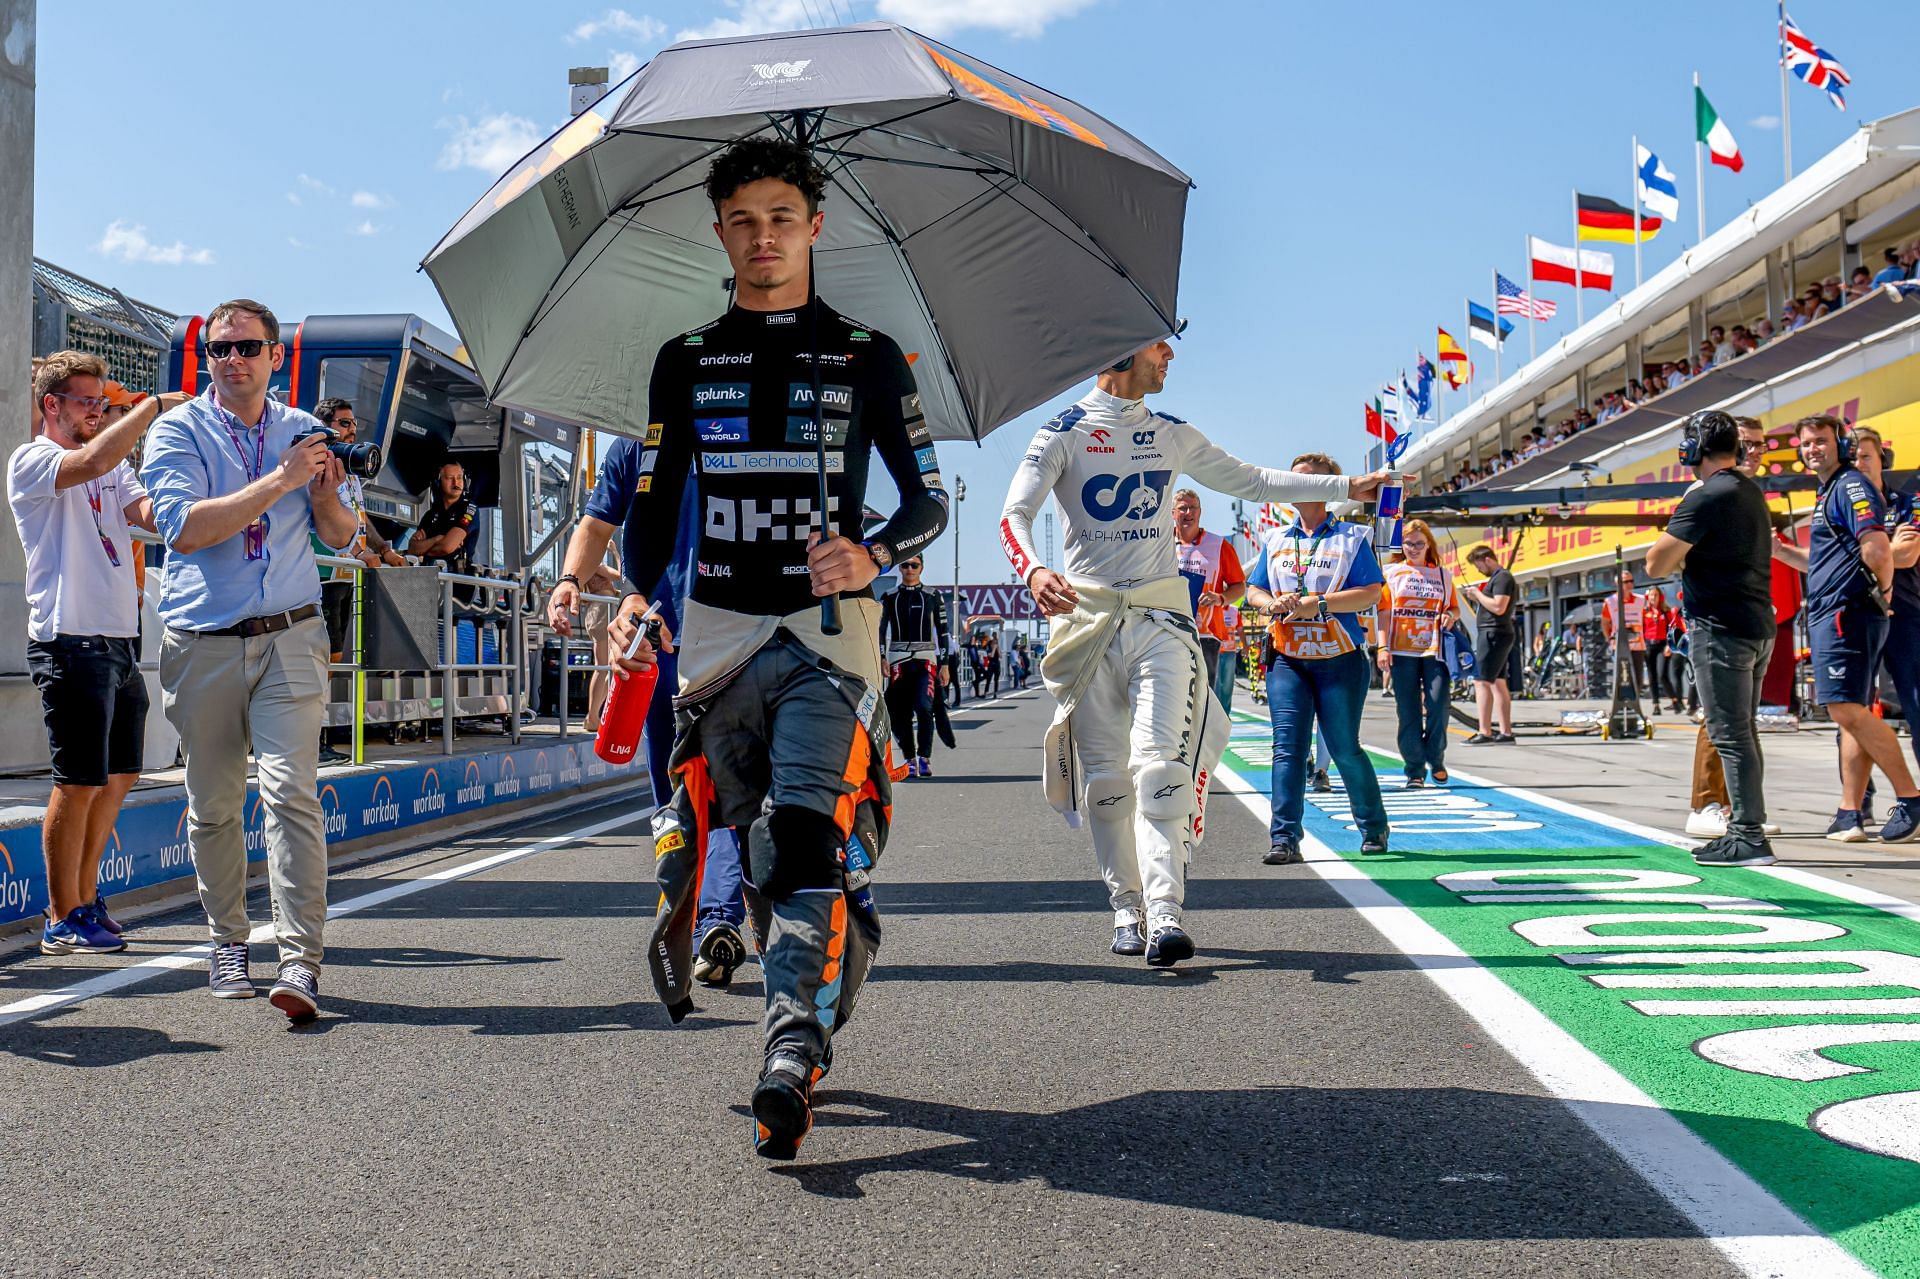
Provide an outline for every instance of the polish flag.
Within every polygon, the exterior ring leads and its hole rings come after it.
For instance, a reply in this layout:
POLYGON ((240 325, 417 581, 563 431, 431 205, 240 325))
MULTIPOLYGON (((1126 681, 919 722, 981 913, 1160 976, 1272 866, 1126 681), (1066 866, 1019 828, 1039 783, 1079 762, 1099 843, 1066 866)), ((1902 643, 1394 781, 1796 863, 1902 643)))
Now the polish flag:
POLYGON ((1601 251, 1568 248, 1529 236, 1533 279, 1537 282, 1555 282, 1608 291, 1613 288, 1614 261, 1611 255, 1601 251), (1576 279, 1576 261, 1578 265, 1578 275, 1576 279))

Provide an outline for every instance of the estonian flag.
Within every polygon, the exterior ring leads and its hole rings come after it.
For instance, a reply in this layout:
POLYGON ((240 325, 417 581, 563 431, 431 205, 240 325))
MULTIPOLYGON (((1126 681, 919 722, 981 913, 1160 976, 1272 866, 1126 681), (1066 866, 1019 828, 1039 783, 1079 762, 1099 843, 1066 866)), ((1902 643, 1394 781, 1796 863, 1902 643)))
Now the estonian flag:
POLYGON ((1514 328, 1513 323, 1503 317, 1498 318, 1496 327, 1496 317, 1492 311, 1482 305, 1469 301, 1468 305, 1470 325, 1469 334, 1470 338, 1490 348, 1498 349, 1498 344, 1503 343, 1514 328))

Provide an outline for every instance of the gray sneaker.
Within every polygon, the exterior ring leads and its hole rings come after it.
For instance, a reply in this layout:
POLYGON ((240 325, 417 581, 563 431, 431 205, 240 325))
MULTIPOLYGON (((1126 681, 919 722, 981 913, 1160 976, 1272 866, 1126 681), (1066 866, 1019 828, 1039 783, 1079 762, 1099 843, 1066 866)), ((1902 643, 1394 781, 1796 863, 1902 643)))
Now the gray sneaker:
POLYGON ((229 999, 246 999, 255 997, 257 992, 250 979, 248 946, 244 943, 220 943, 215 945, 209 961, 209 992, 214 998, 229 999))
POLYGON ((305 962, 294 960, 282 964, 278 978, 269 993, 269 1001, 286 1015, 292 1023, 297 1025, 312 1021, 318 1013, 317 998, 318 988, 317 971, 305 962))
POLYGON ((1769 843, 1764 840, 1756 843, 1747 842, 1731 835, 1723 835, 1694 850, 1693 859, 1697 865, 1735 867, 1773 864, 1776 860, 1769 843))

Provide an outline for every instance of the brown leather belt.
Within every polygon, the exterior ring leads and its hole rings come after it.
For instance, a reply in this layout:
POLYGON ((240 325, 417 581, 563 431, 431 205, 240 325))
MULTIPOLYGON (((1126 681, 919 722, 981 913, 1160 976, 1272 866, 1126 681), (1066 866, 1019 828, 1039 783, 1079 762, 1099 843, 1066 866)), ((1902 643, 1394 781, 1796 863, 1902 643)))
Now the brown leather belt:
POLYGON ((300 622, 318 616, 319 606, 310 604, 287 612, 243 620, 228 627, 199 632, 204 635, 246 637, 255 637, 287 629, 300 622))

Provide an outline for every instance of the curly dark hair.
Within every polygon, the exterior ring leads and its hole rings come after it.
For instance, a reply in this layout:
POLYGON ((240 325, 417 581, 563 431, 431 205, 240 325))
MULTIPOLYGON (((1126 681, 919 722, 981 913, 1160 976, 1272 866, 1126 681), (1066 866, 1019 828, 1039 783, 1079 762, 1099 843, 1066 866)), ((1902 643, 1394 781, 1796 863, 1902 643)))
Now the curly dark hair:
POLYGON ((827 175, 804 147, 784 140, 756 137, 741 141, 720 154, 711 164, 705 184, 705 191, 718 213, 720 203, 742 187, 760 179, 772 178, 791 184, 801 191, 807 202, 809 217, 817 212, 826 190, 827 175))

